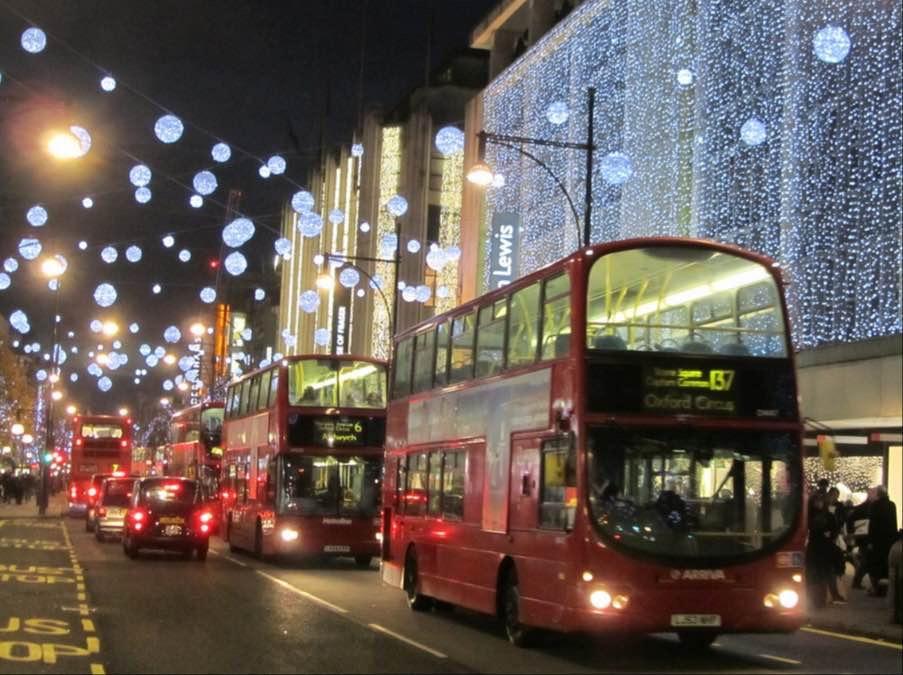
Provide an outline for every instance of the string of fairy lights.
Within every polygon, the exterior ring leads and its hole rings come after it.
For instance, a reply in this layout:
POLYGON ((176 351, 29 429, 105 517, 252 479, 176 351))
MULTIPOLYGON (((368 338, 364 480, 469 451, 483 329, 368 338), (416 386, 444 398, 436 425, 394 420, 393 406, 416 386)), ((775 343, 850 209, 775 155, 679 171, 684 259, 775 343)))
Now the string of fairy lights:
MULTIPOLYGON (((592 242, 639 236, 695 236, 729 242, 769 255, 779 261, 789 279, 795 342, 801 348, 901 333, 900 221, 903 88, 901 84, 901 3, 833 0, 751 0, 745 3, 663 3, 653 0, 624 3, 587 0, 490 84, 482 94, 485 130, 580 143, 586 140, 586 88, 596 87, 592 242)), ((487 195, 487 211, 520 213, 520 275, 559 259, 578 247, 565 198, 543 170, 510 149, 489 145, 486 158, 506 180, 487 195)), ((572 195, 583 195, 583 153, 555 150, 541 155, 572 195)), ((486 227, 485 252, 490 250, 491 227, 486 227)))

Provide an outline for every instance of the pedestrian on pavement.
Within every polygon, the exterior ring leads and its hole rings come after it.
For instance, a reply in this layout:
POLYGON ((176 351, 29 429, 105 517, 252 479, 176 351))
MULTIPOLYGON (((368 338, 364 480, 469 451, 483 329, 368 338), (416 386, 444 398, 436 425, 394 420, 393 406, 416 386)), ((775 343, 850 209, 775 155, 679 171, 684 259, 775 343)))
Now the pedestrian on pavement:
POLYGON ((829 481, 823 478, 818 480, 816 490, 811 494, 807 503, 807 513, 811 517, 813 501, 818 497, 826 498, 829 485, 829 481))
POLYGON ((842 506, 839 502, 839 491, 837 487, 832 487, 828 490, 826 499, 828 518, 831 530, 830 537, 830 550, 831 572, 827 579, 827 586, 833 603, 842 604, 847 601, 840 592, 838 586, 839 580, 844 577, 846 569, 845 543, 843 537, 844 521, 843 516, 844 512, 842 506))
POLYGON ((852 533, 854 550, 853 561, 855 570, 851 588, 863 589, 862 581, 869 571, 868 556, 868 529, 870 509, 876 495, 874 488, 868 488, 866 500, 852 508, 847 517, 847 523, 848 531, 852 533))
POLYGON ((889 574, 889 588, 891 623, 903 624, 903 559, 903 528, 897 532, 897 538, 895 542, 891 547, 888 558, 889 574))
POLYGON ((870 594, 883 597, 887 591, 886 585, 888 577, 888 558, 891 547, 897 537, 896 505, 889 499, 886 488, 878 485, 875 489, 876 498, 871 507, 870 514, 868 535, 869 545, 869 574, 871 585, 870 594))
POLYGON ((834 570, 834 548, 832 536, 833 524, 831 516, 826 507, 825 495, 814 493, 809 501, 809 526, 806 553, 806 576, 809 598, 815 608, 823 608, 826 604, 829 586, 834 570))

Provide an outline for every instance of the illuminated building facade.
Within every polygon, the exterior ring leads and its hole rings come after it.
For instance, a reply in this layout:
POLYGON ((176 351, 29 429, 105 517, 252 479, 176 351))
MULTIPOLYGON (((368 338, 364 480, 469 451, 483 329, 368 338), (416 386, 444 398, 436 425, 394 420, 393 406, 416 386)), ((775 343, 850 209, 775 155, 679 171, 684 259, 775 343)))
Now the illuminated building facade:
MULTIPOLYGON (((900 3, 877 0, 745 0, 741 2, 708 0, 584 0, 556 23, 559 0, 504 0, 472 34, 472 46, 489 50, 493 80, 469 110, 468 129, 585 143, 588 87, 595 87, 592 242, 661 235, 699 237, 734 243, 777 259, 790 283, 789 293, 805 414, 857 440, 841 447, 843 453, 884 457, 885 466, 900 466, 901 408, 901 178, 903 88, 900 3)), ((491 225, 496 214, 513 214, 518 220, 519 276, 567 255, 579 246, 585 160, 583 152, 535 148, 575 200, 578 223, 558 187, 541 168, 514 151, 489 144, 485 159, 505 181, 487 190, 483 202, 474 208, 465 195, 464 241, 475 295, 490 288, 491 225)))

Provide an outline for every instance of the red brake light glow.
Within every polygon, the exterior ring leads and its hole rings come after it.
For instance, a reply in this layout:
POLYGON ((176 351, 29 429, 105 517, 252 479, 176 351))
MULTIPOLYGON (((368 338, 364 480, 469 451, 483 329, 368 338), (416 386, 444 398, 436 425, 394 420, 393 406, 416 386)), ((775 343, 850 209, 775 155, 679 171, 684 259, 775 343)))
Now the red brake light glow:
POLYGON ((203 523, 207 523, 212 520, 213 516, 210 512, 202 512, 200 515, 200 521, 203 523))
POLYGON ((120 445, 122 448, 126 448, 128 445, 128 441, 126 440, 121 440, 120 445))
POLYGON ((132 511, 131 516, 132 520, 136 522, 140 522, 144 520, 145 516, 145 514, 141 511, 132 511))
POLYGON ((89 497, 95 497, 97 494, 97 489, 93 486, 88 489, 87 493, 89 497))

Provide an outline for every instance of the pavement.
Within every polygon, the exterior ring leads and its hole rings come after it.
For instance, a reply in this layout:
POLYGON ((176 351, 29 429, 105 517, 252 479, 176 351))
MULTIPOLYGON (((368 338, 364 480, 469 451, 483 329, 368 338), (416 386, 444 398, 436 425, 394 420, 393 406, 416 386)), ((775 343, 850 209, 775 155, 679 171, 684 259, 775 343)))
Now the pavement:
POLYGON ((848 565, 848 573, 841 581, 838 588, 847 601, 846 605, 830 605, 821 609, 810 608, 808 618, 811 627, 824 630, 844 632, 884 641, 898 645, 903 644, 903 625, 890 623, 890 597, 883 597, 868 596, 866 589, 852 589, 852 571, 848 565))

